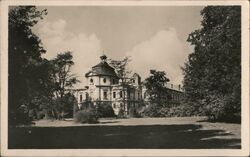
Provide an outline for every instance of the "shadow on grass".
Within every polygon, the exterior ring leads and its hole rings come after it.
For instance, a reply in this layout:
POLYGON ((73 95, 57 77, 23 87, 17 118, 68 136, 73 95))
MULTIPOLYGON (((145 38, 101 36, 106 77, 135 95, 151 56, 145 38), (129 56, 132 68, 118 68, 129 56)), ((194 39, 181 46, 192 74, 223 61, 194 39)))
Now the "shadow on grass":
POLYGON ((106 124, 117 123, 121 121, 105 121, 103 122, 99 122, 99 124, 106 124))
POLYGON ((226 120, 228 121, 224 120, 211 120, 207 118, 208 119, 199 120, 196 122, 204 122, 217 123, 219 122, 233 124, 241 124, 241 120, 240 119, 226 120))
POLYGON ((241 124, 241 117, 240 115, 238 116, 232 116, 228 117, 228 115, 226 118, 226 116, 221 119, 214 119, 207 117, 203 119, 196 121, 199 122, 206 122, 215 123, 219 122, 226 123, 237 124, 241 124))
POLYGON ((222 130, 199 130, 201 125, 186 124, 188 125, 149 125, 127 126, 92 126, 70 127, 31 127, 9 128, 8 142, 8 148, 12 149, 78 149, 91 148, 95 149, 102 148, 137 148, 180 149, 198 149, 211 148, 215 149, 220 148, 240 148, 240 139, 230 139, 225 137, 229 135, 222 130), (215 138, 215 136, 223 136, 220 138, 215 138))

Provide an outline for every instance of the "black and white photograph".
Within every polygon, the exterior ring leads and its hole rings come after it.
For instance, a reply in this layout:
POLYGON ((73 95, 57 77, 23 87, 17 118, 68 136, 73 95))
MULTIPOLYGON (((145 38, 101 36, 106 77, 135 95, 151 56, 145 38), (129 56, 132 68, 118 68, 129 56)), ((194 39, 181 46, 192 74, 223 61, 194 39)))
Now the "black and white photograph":
POLYGON ((46 1, 29 2, 7 1, 2 1, 1 38, 1 136, 3 140, 1 146, 2 151, 1 156, 47 155, 66 156, 113 156, 160 156, 166 156, 170 155, 183 156, 189 155, 224 156, 249 156, 249 2, 244 0, 232 3, 195 1, 184 2, 166 1, 155 2, 149 1, 98 1, 89 2, 83 1, 54 1, 50 2, 46 1), (182 155, 179 149, 184 150, 182 155))

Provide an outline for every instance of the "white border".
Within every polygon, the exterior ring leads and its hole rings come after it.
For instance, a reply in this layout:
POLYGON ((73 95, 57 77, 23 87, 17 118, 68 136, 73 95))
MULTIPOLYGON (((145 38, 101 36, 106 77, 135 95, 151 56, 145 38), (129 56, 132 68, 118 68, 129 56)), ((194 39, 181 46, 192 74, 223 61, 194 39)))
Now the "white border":
POLYGON ((1 156, 248 156, 249 154, 249 82, 249 18, 249 1, 79 1, 64 1, 60 0, 54 1, 45 0, 41 1, 27 0, 5 0, 1 2, 1 76, 1 145, 1 156), (8 128, 7 123, 7 113, 8 74, 7 70, 8 60, 8 21, 8 5, 24 5, 57 6, 76 6, 80 5, 85 6, 193 6, 216 5, 241 5, 242 9, 242 83, 242 120, 241 131, 242 149, 66 149, 68 150, 60 149, 22 149, 16 150, 7 148, 7 132, 8 128))

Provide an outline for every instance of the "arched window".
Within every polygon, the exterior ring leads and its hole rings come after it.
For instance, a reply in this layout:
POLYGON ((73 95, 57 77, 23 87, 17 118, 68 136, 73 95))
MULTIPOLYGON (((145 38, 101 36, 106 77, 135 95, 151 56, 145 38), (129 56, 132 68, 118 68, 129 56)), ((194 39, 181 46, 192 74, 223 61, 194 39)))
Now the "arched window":
POLYGON ((123 96, 123 94, 121 90, 120 92, 120 98, 124 97, 123 96))
POLYGON ((82 102, 82 93, 80 96, 80 102, 82 102))
POLYGON ((104 91, 103 94, 103 98, 106 99, 107 99, 107 91, 104 91))
POLYGON ((91 77, 90 82, 91 83, 93 83, 93 79, 91 77))
POLYGON ((85 95, 87 101, 89 98, 88 96, 89 96, 87 92, 85 95))
POLYGON ((106 78, 105 79, 104 77, 103 82, 106 83, 106 78))

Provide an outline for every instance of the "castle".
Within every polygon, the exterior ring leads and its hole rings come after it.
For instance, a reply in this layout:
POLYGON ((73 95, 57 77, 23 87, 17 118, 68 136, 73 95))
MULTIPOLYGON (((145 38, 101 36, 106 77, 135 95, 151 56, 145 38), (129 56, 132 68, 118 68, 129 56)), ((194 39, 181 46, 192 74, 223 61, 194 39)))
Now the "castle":
MULTIPOLYGON (((87 86, 82 89, 75 89, 73 93, 77 99, 78 103, 78 107, 80 108, 84 101, 91 101, 95 106, 99 102, 105 102, 110 104, 114 110, 115 114, 117 115, 121 109, 125 112, 126 116, 128 113, 130 108, 135 108, 139 107, 142 101, 147 101, 148 96, 147 96, 145 87, 143 87, 139 74, 134 73, 130 79, 129 83, 124 84, 117 74, 114 68, 107 63, 107 59, 106 55, 103 55, 99 58, 101 59, 100 63, 92 67, 92 69, 88 72, 85 75, 87 82, 87 86)), ((174 90, 173 85, 171 85, 170 91, 172 91, 172 97, 175 102, 179 102, 181 98, 182 94, 181 88, 175 89, 174 90)))

